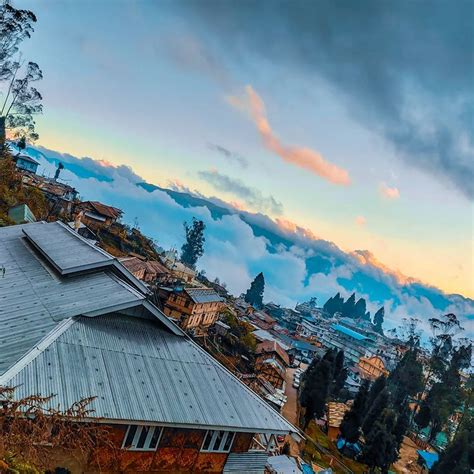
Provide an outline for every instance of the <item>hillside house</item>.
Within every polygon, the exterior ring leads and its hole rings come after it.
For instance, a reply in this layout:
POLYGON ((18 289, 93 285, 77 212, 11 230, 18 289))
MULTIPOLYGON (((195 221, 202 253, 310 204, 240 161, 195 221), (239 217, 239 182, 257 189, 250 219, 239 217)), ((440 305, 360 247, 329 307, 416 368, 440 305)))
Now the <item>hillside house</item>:
MULTIPOLYGON (((17 399, 31 395, 54 395, 48 406, 65 409, 85 397, 92 396, 90 420, 97 419, 111 427, 116 445, 125 454, 117 471, 111 468, 106 472, 224 472, 229 459, 234 465, 247 456, 255 434, 262 433, 272 436, 298 433, 296 429, 192 340, 149 301, 148 289, 114 258, 92 245, 63 223, 35 223, 0 228, 0 265, 7 269, 0 281, 0 385, 17 387, 13 395, 17 399)), ((58 465, 74 472, 98 472, 97 466, 85 465, 85 461, 63 452, 51 454, 62 457, 58 465)))
POLYGON ((264 341, 257 345, 256 352, 255 370, 258 375, 268 382, 274 387, 278 389, 284 388, 285 380, 285 375, 286 369, 290 364, 288 355, 278 342, 274 341, 264 341))
POLYGON ((359 361, 357 365, 358 371, 361 378, 373 381, 378 378, 382 375, 387 376, 388 372, 385 367, 383 359, 379 356, 373 356, 369 357, 360 357, 359 361))
POLYGON ((221 311, 224 307, 224 300, 213 289, 205 288, 185 288, 183 289, 168 290, 163 303, 164 309, 164 313, 168 316, 178 321, 181 328, 187 331, 193 331, 197 334, 205 333, 209 327, 216 322, 221 311))
POLYGON ((13 159, 17 168, 23 171, 27 171, 36 174, 39 164, 39 162, 27 155, 17 155, 13 157, 13 159))
POLYGON ((43 193, 49 204, 51 210, 51 214, 60 215, 69 219, 71 216, 74 202, 77 198, 78 194, 77 190, 71 186, 60 182, 54 179, 30 173, 25 173, 22 177, 22 182, 24 186, 36 188, 43 193))
POLYGON ((157 281, 164 281, 169 277, 170 271, 164 265, 157 261, 152 260, 148 261, 138 257, 133 256, 131 257, 125 257, 119 259, 122 264, 137 278, 145 282, 150 283, 157 281))
POLYGON ((105 228, 109 227, 120 219, 123 213, 123 211, 117 208, 94 201, 87 201, 77 204, 75 211, 80 213, 82 210, 81 220, 85 225, 96 231, 101 228, 105 228))

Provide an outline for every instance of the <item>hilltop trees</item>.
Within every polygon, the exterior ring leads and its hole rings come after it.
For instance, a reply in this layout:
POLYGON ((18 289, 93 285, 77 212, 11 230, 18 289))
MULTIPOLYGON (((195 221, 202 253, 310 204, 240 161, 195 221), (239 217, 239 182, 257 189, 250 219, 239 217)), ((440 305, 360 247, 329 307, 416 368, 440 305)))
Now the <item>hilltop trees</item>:
POLYGON ((181 251, 181 256, 180 261, 194 270, 198 259, 204 254, 204 250, 203 246, 205 241, 204 232, 206 227, 203 221, 193 217, 191 225, 184 221, 184 226, 186 237, 186 241, 183 245, 181 251))
POLYGON ((33 62, 29 62, 25 65, 20 59, 16 57, 21 43, 25 38, 30 38, 33 31, 33 25, 36 21, 36 17, 31 11, 18 9, 11 6, 7 0, 0 5, 0 47, 0 85, 5 83, 3 103, 0 103, 0 148, 4 146, 6 134, 6 129, 12 129, 14 137, 19 138, 23 137, 30 140, 34 140, 38 138, 35 128, 34 115, 42 112, 41 95, 31 84, 42 78, 42 73, 38 65, 33 62))
POLYGON ((253 306, 260 309, 263 305, 263 297, 265 285, 265 281, 264 276, 261 271, 255 278, 252 282, 250 287, 247 291, 244 297, 245 301, 253 306))
MULTIPOLYGON (((349 298, 345 301, 343 297, 338 293, 333 297, 329 298, 323 306, 323 311, 332 317, 337 314, 343 317, 371 322, 371 315, 369 311, 367 311, 367 304, 365 299, 363 298, 356 299, 355 293, 352 293, 349 298)), ((384 320, 384 307, 382 306, 376 313, 374 317, 373 326, 373 330, 383 335, 383 331, 382 327, 384 320)))
POLYGON ((382 326, 383 325, 385 312, 384 313, 384 308, 383 306, 375 313, 373 322, 375 331, 383 335, 383 331, 382 326))

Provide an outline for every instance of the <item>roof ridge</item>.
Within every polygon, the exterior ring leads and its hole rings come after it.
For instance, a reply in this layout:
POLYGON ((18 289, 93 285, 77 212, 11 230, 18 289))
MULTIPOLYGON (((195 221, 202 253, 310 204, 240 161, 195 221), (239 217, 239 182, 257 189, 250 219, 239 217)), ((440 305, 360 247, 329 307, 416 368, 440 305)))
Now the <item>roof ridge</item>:
POLYGON ((32 348, 17 361, 5 372, 0 377, 0 385, 4 385, 11 379, 27 366, 48 348, 53 343, 68 329, 77 321, 72 317, 63 320, 59 323, 42 339, 32 348))

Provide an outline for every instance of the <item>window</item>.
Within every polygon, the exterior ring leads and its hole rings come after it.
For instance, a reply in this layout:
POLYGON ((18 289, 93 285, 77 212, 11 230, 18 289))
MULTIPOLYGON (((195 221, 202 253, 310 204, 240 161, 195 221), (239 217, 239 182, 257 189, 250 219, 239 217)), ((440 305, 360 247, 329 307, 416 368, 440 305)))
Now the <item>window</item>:
POLYGON ((216 452, 229 452, 231 448, 235 435, 233 432, 213 430, 208 430, 205 437, 201 450, 201 451, 216 452))
POLYGON ((135 425, 129 425, 121 448, 137 451, 153 451, 157 448, 163 429, 163 428, 157 426, 135 425))

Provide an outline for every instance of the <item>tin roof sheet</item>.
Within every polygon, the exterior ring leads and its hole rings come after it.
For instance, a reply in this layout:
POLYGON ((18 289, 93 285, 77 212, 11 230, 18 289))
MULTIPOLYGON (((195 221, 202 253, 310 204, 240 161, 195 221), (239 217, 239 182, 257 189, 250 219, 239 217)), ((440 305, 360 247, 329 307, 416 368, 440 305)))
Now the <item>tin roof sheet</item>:
POLYGON ((51 223, 33 226, 25 226, 23 232, 29 240, 50 262, 61 274, 67 274, 86 269, 91 266, 97 267, 109 265, 114 258, 110 255, 94 246, 84 239, 80 237, 71 239, 71 234, 75 235, 74 231, 68 227, 58 222, 51 223))
POLYGON ((195 303, 199 303, 218 302, 224 301, 224 299, 217 294, 214 289, 206 288, 186 288, 185 291, 191 298, 195 303))
POLYGON ((120 306, 132 306, 140 303, 145 297, 128 285, 114 276, 111 272, 99 271, 95 273, 72 276, 67 278, 58 276, 27 242, 22 231, 24 228, 47 227, 42 223, 29 224, 0 228, 0 267, 5 267, 5 274, 0 276, 0 375, 44 337, 63 319, 82 314, 111 311, 120 306))
POLYGON ((9 378, 2 383, 17 387, 15 395, 21 397, 32 393, 45 395, 56 394, 50 402, 52 406, 68 407, 83 397, 97 396, 91 405, 95 416, 113 420, 127 420, 188 426, 197 425, 213 428, 247 431, 289 432, 295 430, 290 424, 247 387, 190 339, 177 336, 158 326, 154 321, 117 314, 111 314, 94 318, 77 317, 71 325, 30 361, 26 362, 16 374, 14 370, 9 378))

